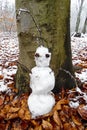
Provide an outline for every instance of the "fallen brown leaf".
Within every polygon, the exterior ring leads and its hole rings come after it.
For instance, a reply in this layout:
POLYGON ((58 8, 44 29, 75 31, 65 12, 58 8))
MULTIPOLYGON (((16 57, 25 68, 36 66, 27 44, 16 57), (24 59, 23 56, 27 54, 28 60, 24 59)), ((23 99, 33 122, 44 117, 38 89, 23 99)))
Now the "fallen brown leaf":
POLYGON ((62 126, 64 126, 63 130, 79 130, 75 127, 71 127, 73 126, 69 123, 66 123, 62 126))
POLYGON ((31 120, 32 125, 35 127, 39 126, 38 122, 35 120, 31 120))
POLYGON ((42 125, 43 129, 49 130, 53 130, 53 126, 47 121, 46 120, 42 120, 42 125))
POLYGON ((36 127, 35 126, 34 130, 43 130, 41 125, 36 127))
POLYGON ((26 111, 25 112, 23 119, 26 120, 30 120, 31 119, 30 112, 28 110, 26 111))
POLYGON ((59 100, 56 104, 53 109, 55 110, 53 111, 57 110, 61 110, 61 108, 62 110, 61 105, 68 104, 69 102, 69 101, 65 99, 60 99, 62 100, 59 100))
POLYGON ((0 75, 0 80, 4 78, 4 76, 2 75, 0 75))
POLYGON ((18 116, 22 119, 24 118, 24 113, 26 112, 22 109, 21 108, 18 112, 18 116))
POLYGON ((76 123, 77 126, 81 126, 82 124, 78 117, 79 116, 73 116, 72 114, 72 119, 75 125, 76 123))
POLYGON ((16 113, 8 113, 6 118, 8 119, 6 120, 10 120, 13 119, 18 118, 18 114, 16 113))
POLYGON ((9 113, 13 113, 18 112, 20 108, 12 107, 9 109, 9 113))
POLYGON ((4 98, 2 97, 0 97, 0 106, 3 104, 4 100, 4 98))
POLYGON ((62 126, 62 124, 59 116, 57 111, 55 111, 53 117, 54 122, 59 126, 63 127, 62 126))
POLYGON ((78 112, 82 118, 82 119, 87 120, 87 109, 84 108, 87 106, 83 105, 80 105, 78 109, 78 112))
POLYGON ((28 126, 28 123, 26 121, 22 121, 21 125, 21 129, 23 130, 27 130, 28 126))

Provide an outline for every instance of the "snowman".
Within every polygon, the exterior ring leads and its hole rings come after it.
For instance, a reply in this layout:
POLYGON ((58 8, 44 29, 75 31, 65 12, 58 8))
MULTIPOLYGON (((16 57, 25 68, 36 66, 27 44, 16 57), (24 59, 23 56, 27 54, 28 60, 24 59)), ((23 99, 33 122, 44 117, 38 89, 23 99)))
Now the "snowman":
POLYGON ((52 70, 49 66, 51 57, 51 53, 48 50, 48 48, 41 46, 39 47, 38 47, 35 53, 35 58, 36 66, 33 68, 32 69, 30 75, 30 88, 32 89, 32 93, 30 95, 28 99, 28 106, 30 111, 32 115, 32 118, 35 118, 42 115, 49 113, 53 107, 55 103, 55 100, 53 95, 51 91, 54 88, 55 82, 54 72, 52 70))

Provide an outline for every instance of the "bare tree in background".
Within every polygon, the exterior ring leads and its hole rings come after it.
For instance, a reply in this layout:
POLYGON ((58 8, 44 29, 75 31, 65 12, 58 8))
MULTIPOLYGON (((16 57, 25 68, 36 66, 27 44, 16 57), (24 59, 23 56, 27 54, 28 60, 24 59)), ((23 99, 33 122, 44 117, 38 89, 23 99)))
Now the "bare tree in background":
POLYGON ((10 5, 7 0, 1 1, 3 0, 0 0, 0 32, 12 32, 10 31, 16 32, 16 18, 15 15, 16 17, 15 12, 15 5, 14 4, 10 5))

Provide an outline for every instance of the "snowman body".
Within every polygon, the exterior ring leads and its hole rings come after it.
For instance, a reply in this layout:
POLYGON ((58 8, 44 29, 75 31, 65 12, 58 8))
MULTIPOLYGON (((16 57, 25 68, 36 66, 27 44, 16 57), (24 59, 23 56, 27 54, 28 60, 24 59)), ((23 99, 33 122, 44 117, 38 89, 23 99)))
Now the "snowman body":
POLYGON ((50 61, 51 57, 51 53, 49 53, 48 49, 42 46, 40 47, 38 47, 35 54, 35 58, 36 66, 33 68, 32 69, 30 75, 30 86, 32 90, 32 92, 29 97, 28 99, 28 103, 29 109, 32 115, 32 118, 34 118, 38 116, 40 116, 44 114, 46 114, 51 111, 51 110, 55 103, 55 100, 52 94, 51 90, 54 88, 55 82, 54 72, 52 70, 49 66, 50 61))
POLYGON ((38 66, 35 67, 31 70, 32 74, 30 74, 30 80, 31 78, 30 82, 30 86, 32 90, 32 93, 34 93, 37 94, 35 93, 40 94, 47 94, 48 93, 54 88, 55 82, 54 74, 52 70, 48 67, 36 67, 38 66))

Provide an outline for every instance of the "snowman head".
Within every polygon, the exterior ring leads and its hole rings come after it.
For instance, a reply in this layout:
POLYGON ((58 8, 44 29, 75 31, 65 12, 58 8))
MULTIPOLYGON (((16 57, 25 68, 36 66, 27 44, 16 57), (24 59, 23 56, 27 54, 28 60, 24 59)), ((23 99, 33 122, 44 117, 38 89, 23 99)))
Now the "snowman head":
POLYGON ((48 48, 41 46, 39 47, 38 47, 35 53, 35 58, 36 66, 41 67, 45 67, 49 66, 51 57, 51 53, 49 52, 48 48))

